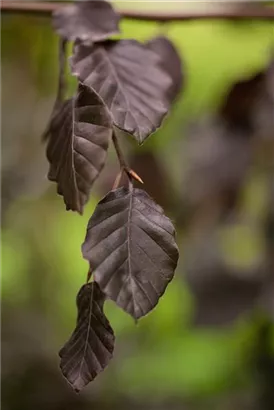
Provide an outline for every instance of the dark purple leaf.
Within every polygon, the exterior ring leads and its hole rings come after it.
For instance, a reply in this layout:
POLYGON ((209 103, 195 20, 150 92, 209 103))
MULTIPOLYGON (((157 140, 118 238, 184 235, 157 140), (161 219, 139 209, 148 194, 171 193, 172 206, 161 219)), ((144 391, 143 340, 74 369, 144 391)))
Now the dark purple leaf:
POLYGON ((48 176, 49 179, 58 183, 58 193, 63 196, 67 208, 82 213, 84 205, 88 201, 90 190, 95 180, 98 176, 105 163, 109 141, 112 131, 112 125, 109 113, 101 99, 94 91, 80 83, 77 96, 67 101, 62 105, 53 119, 50 126, 50 134, 47 149, 47 156, 50 163, 50 168, 48 176))
POLYGON ((173 101, 177 97, 180 92, 182 88, 183 82, 182 65, 180 57, 176 49, 172 43, 169 39, 163 36, 159 36, 150 40, 146 43, 147 47, 156 53, 161 57, 161 65, 165 71, 169 74, 172 79, 172 83, 167 93, 169 101, 173 101))
POLYGON ((103 305, 106 298, 95 281, 84 285, 80 290, 77 296, 77 302, 78 314, 76 327, 70 339, 58 353, 61 359, 60 366, 61 370, 64 376, 76 391, 79 391, 95 378, 108 364, 113 354, 115 337, 113 331, 103 311, 103 305))
POLYGON ((161 66, 161 59, 156 53, 134 40, 122 40, 118 41, 109 41, 89 47, 79 44, 75 46, 75 53, 71 60, 72 73, 81 81, 96 91, 102 98, 111 111, 115 125, 119 128, 133 135, 140 144, 153 132, 159 127, 170 106, 167 95, 172 83, 171 78, 161 66))
POLYGON ((53 17, 53 25, 58 34, 64 38, 71 41, 80 40, 88 44, 95 42, 104 40, 115 34, 119 34, 119 28, 118 26, 120 17, 109 3, 102 0, 94 0, 92 1, 77 1, 73 4, 62 8, 54 12, 53 17))
POLYGON ((82 249, 84 258, 88 260, 94 276, 102 291, 136 319, 145 315, 154 308, 169 282, 172 280, 178 259, 178 249, 174 239, 175 231, 171 222, 163 213, 162 208, 154 203, 147 193, 139 189, 130 189, 122 187, 107 194, 105 198, 100 201, 88 224, 87 234, 82 249))

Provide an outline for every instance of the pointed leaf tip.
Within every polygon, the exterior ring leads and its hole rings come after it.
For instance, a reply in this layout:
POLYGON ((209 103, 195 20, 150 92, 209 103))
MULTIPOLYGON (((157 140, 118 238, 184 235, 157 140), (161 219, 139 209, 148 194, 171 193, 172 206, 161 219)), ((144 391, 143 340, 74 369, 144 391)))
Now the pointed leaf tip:
POLYGON ((89 198, 90 191, 92 186, 105 164, 109 142, 112 132, 112 122, 107 108, 99 96, 87 86, 80 84, 78 90, 78 94, 73 98, 64 102, 60 107, 50 123, 49 130, 49 136, 47 148, 47 157, 50 163, 50 167, 48 175, 48 180, 57 182, 57 192, 64 197, 64 201, 66 205, 66 209, 76 211, 82 214, 84 206, 89 198))
POLYGON ((148 136, 159 128, 170 107, 170 102, 167 94, 172 82, 171 78, 161 66, 161 57, 144 45, 134 40, 110 40, 87 47, 82 44, 76 45, 74 54, 71 60, 72 73, 81 81, 96 91, 105 102, 112 114, 114 123, 118 128, 131 134, 141 145, 148 136))
POLYGON ((172 42, 168 38, 164 36, 157 36, 148 41, 146 44, 148 48, 156 53, 160 58, 160 64, 163 69, 168 73, 172 80, 172 82, 166 92, 169 101, 173 102, 179 94, 182 89, 184 82, 183 69, 183 65, 180 56, 172 42))
POLYGON ((105 300, 105 296, 95 281, 82 286, 77 296, 77 302, 78 314, 76 327, 72 335, 68 341, 60 351, 59 355, 61 359, 60 366, 63 375, 71 385, 76 392, 79 392, 101 372, 108 364, 113 354, 115 337, 114 333, 103 311, 103 305, 105 300))
POLYGON ((82 247, 83 257, 89 261, 94 277, 103 292, 117 304, 136 319, 145 315, 155 307, 168 284, 172 280, 178 260, 178 250, 175 240, 175 230, 170 220, 165 216, 161 207, 156 204, 144 190, 133 188, 132 190, 122 187, 108 193, 104 199, 100 201, 89 222, 85 241, 82 247))

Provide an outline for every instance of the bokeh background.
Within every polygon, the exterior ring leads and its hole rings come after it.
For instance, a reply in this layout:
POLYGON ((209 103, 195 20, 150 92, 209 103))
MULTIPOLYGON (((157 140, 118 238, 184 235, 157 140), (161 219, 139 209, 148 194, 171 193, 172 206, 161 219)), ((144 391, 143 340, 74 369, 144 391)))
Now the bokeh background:
MULTIPOLYGON (((2 345, 2 410, 168 409, 193 410, 266 410, 274 409, 274 335, 272 322, 274 318, 273 218, 274 202, 274 137, 273 112, 274 92, 273 67, 268 76, 268 87, 253 98, 253 82, 231 102, 241 119, 220 114, 235 83, 250 78, 269 67, 274 41, 273 22, 251 20, 238 22, 229 20, 178 22, 162 24, 122 20, 122 37, 144 41, 155 35, 165 34, 174 42, 182 59, 184 78, 183 89, 161 129, 140 148, 129 138, 120 140, 131 164, 145 182, 145 188, 164 208, 176 225, 181 257, 175 278, 154 310, 137 324, 111 302, 106 303, 106 312, 116 335, 115 355, 108 368, 78 396, 73 392, 59 371, 58 352, 74 328, 76 317, 75 296, 85 280, 88 266, 81 256, 81 248, 88 220, 100 198, 110 190, 118 170, 114 151, 110 150, 107 164, 94 189, 83 216, 65 210, 62 198, 56 194, 56 185, 46 179, 48 167, 41 138, 53 105, 57 86, 58 60, 58 40, 48 17, 15 14, 2 16, 2 345), (244 103, 247 110, 240 111, 244 103)), ((123 2, 127 7, 152 8, 151 3, 123 2)), ((155 5, 159 8, 180 7, 171 1, 155 5)), ((75 80, 68 75, 70 94, 75 90, 75 80)))

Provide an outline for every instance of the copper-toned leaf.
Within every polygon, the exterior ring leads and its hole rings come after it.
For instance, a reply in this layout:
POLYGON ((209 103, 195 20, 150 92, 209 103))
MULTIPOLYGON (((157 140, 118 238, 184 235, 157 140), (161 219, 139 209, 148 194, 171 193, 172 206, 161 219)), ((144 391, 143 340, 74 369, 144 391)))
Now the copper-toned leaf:
POLYGON ((77 96, 71 100, 67 100, 60 108, 51 123, 49 140, 47 148, 47 156, 50 163, 50 167, 48 178, 58 183, 58 193, 63 196, 67 208, 82 213, 84 205, 88 200, 91 187, 97 177, 102 169, 105 163, 109 141, 112 131, 112 123, 107 109, 98 95, 92 90, 80 83, 77 96))
POLYGON ((76 327, 72 335, 69 340, 60 351, 59 355, 61 359, 60 366, 62 372, 64 376, 76 391, 79 391, 95 378, 108 364, 112 356, 114 348, 114 341, 115 339, 113 331, 103 311, 103 305, 106 298, 95 281, 84 285, 80 290, 77 296, 77 302, 78 314, 76 327))
POLYGON ((174 239, 175 231, 171 222, 164 214, 162 208, 154 203, 147 193, 139 189, 130 189, 122 187, 108 193, 104 199, 100 201, 88 224, 87 234, 82 249, 84 258, 88 260, 94 276, 102 291, 136 319, 145 315, 154 308, 169 282, 172 280, 178 259, 178 249, 174 239))
POLYGON ((90 47, 79 44, 75 46, 74 54, 71 60, 72 73, 81 81, 95 90, 102 98, 111 111, 115 125, 119 128, 133 135, 140 144, 153 132, 159 127, 170 106, 168 95, 172 82, 171 78, 161 66, 161 57, 144 45, 134 40, 105 41, 90 47))
POLYGON ((79 40, 88 44, 98 41, 104 40, 115 34, 119 34, 119 28, 118 26, 120 17, 114 10, 110 3, 102 0, 93 0, 89 1, 77 1, 71 5, 67 5, 54 12, 53 17, 53 25, 58 34, 64 38, 72 41, 79 40))
POLYGON ((147 46, 161 57, 161 65, 165 71, 169 74, 172 79, 172 83, 167 93, 169 99, 172 101, 177 97, 180 92, 182 88, 183 82, 183 78, 182 65, 180 57, 176 49, 170 40, 166 37, 162 36, 157 37, 153 38, 147 42, 147 46))

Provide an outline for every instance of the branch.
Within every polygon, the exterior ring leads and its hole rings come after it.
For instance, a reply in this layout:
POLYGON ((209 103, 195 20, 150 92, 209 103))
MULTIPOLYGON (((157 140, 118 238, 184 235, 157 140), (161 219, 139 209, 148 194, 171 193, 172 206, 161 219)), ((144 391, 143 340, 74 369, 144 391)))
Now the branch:
MULTIPOLYGON (((274 8, 272 7, 247 3, 246 4, 233 6, 225 4, 214 5, 212 8, 204 7, 204 10, 196 8, 192 10, 188 8, 184 10, 159 12, 140 10, 141 11, 128 10, 124 8, 118 10, 122 16, 122 17, 136 20, 157 21, 180 21, 206 19, 229 19, 238 20, 249 19, 272 20, 274 19, 274 8)), ((19 13, 39 15, 51 15, 52 12, 64 6, 65 2, 42 2, 44 1, 34 2, 5 0, 0 3, 2 13, 19 13)))

